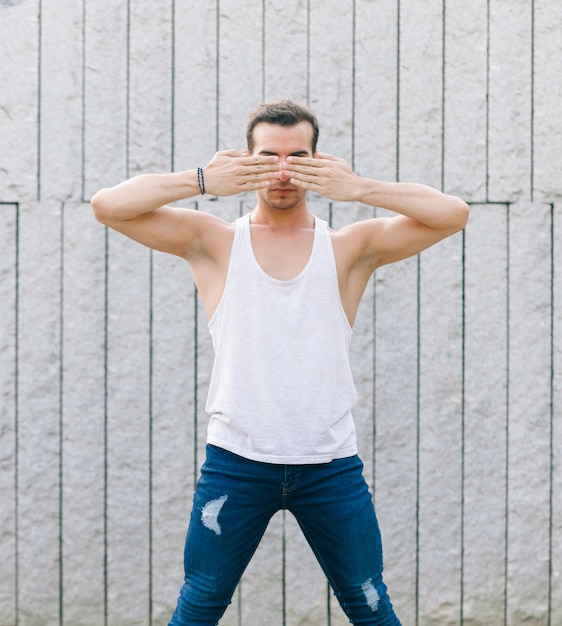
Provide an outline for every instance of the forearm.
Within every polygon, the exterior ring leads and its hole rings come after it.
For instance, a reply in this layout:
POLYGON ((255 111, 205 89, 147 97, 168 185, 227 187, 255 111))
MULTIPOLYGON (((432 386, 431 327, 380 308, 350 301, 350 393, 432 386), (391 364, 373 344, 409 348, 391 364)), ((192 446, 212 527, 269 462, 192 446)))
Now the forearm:
POLYGON ((406 216, 416 220, 430 228, 439 230, 462 229, 466 223, 469 209, 466 203, 457 197, 445 194, 429 186, 416 183, 402 183, 384 182, 366 178, 360 178, 356 190, 355 200, 367 205, 381 207, 406 216))
POLYGON ((167 204, 198 195, 200 191, 197 180, 197 170, 188 170, 183 172, 164 174, 144 174, 129 179, 113 187, 103 189, 96 193, 91 200, 92 207, 97 219, 101 221, 127 221, 133 219, 167 204))

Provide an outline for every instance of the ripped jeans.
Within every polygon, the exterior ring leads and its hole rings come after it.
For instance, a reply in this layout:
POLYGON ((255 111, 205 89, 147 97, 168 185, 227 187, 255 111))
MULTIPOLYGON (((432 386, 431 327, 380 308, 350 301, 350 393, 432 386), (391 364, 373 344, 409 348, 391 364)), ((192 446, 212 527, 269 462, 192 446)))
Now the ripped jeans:
POLYGON ((363 463, 355 456, 316 465, 275 465, 252 461, 209 445, 195 495, 184 555, 185 579, 175 612, 168 626, 216 626, 230 602, 238 582, 257 547, 272 516, 281 509, 286 509, 294 515, 326 576, 341 606, 353 625, 400 626, 389 599, 382 577, 382 549, 379 529, 370 493, 362 474, 363 463))

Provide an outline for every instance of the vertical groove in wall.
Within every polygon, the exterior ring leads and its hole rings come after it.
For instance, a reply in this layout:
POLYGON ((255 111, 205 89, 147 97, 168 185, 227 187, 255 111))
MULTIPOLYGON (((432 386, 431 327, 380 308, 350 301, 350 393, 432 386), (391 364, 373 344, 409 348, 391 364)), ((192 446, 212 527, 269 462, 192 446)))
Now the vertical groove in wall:
POLYGON ((328 581, 326 581, 326 604, 327 626, 331 626, 332 621, 331 618, 331 604, 330 600, 331 594, 331 590, 330 585, 328 581))
MULTIPOLYGON (((237 594, 238 596, 238 605, 237 610, 238 626, 243 626, 242 612, 243 614, 243 604, 242 587, 243 577, 239 582, 237 594)), ((239 202, 239 208, 238 217, 242 217, 244 213, 244 202, 243 200, 239 202)))
POLYGON ((400 73, 401 53, 400 31, 401 13, 401 4, 400 0, 397 0, 397 29, 396 62, 396 141, 395 145, 396 157, 396 169, 395 176, 397 183, 400 179, 400 95, 401 97, 400 85, 401 71, 400 73))
MULTIPOLYGON (((328 580, 326 580, 326 599, 327 621, 327 626, 331 626, 331 605, 330 601, 331 595, 331 588, 328 580)), ((333 203, 329 201, 328 208, 328 224, 329 228, 333 228, 333 203)), ((373 501, 374 503, 374 496, 373 501)))
POLYGON ((555 385, 554 380, 555 358, 555 316, 554 312, 555 302, 555 221, 554 203, 550 207, 550 266, 551 270, 550 281, 550 388, 550 398, 549 433, 550 437, 549 454, 549 541, 548 549, 549 555, 548 580, 548 619, 547 626, 551 626, 552 612, 553 568, 553 527, 554 521, 553 517, 554 463, 554 399, 555 385))
POLYGON ((485 192, 486 202, 489 201, 489 159, 490 121, 490 0, 487 0, 486 27, 486 105, 485 128, 485 192))
POLYGON ((261 39, 262 51, 261 55, 262 59, 261 68, 261 101, 265 103, 266 95, 266 71, 265 71, 267 59, 266 56, 266 0, 262 0, 262 35, 261 39))
POLYGON ((64 321, 64 239, 65 232, 64 223, 65 208, 63 203, 60 213, 60 247, 59 288, 59 385, 58 393, 59 427, 59 465, 58 469, 59 487, 59 534, 58 538, 59 560, 59 624, 62 626, 64 621, 64 573, 63 550, 63 520, 64 522, 63 497, 64 488, 63 481, 63 470, 64 456, 63 443, 64 439, 63 424, 63 394, 64 372, 64 350, 63 343, 64 321))
POLYGON ((509 426, 510 414, 510 408, 509 404, 510 400, 510 254, 511 250, 510 239, 510 205, 507 203, 506 210, 507 215, 506 224, 506 244, 507 248, 506 252, 507 256, 506 271, 506 396, 505 401, 506 405, 505 420, 505 502, 504 516, 505 518, 504 537, 505 546, 504 565, 504 599, 503 616, 504 624, 508 624, 508 573, 509 551, 509 438, 510 430, 509 426))
MULTIPOLYGON (((376 379, 377 375, 377 298, 377 278, 376 280, 377 272, 375 271, 371 277, 372 287, 372 304, 371 315, 373 340, 372 367, 372 390, 371 394, 372 402, 372 437, 371 460, 372 473, 371 475, 373 504, 377 511, 376 492, 376 482, 377 442, 377 383, 376 379)), ((377 210, 374 206, 373 211, 373 217, 377 218, 377 210)))
POLYGON ((81 70, 82 74, 81 79, 81 127, 80 131, 81 151, 81 189, 80 194, 82 202, 86 201, 85 181, 86 159, 86 0, 82 0, 82 49, 81 70))
POLYGON ((171 83, 170 118, 170 170, 175 172, 175 108, 176 85, 175 81, 176 69, 176 4, 175 0, 171 0, 171 74, 170 79, 171 83))
POLYGON ((36 148, 37 167, 36 180, 36 198, 38 202, 41 198, 41 139, 42 117, 42 0, 38 0, 38 6, 37 23, 38 29, 37 33, 38 39, 37 67, 38 71, 37 88, 37 125, 36 148))
POLYGON ((129 178, 130 168, 130 117, 131 95, 131 40, 131 0, 127 0, 126 11, 127 12, 126 19, 126 108, 125 151, 125 166, 126 178, 129 178))
POLYGON ((193 484, 196 486, 198 474, 198 356, 199 352, 198 331, 198 296, 197 289, 194 285, 194 392, 193 396, 194 408, 194 427, 193 436, 194 440, 193 469, 193 484))
POLYGON ((103 456, 104 460, 103 465, 103 533, 104 541, 103 564, 104 626, 108 626, 108 379, 109 375, 108 368, 108 357, 109 337, 108 335, 109 325, 109 234, 108 227, 105 227, 105 256, 104 279, 104 345, 103 354, 104 382, 103 403, 104 407, 103 422, 103 456))
POLYGON ((216 73, 215 94, 216 114, 215 118, 216 136, 216 144, 215 148, 218 152, 220 144, 220 31, 220 0, 216 0, 216 47, 215 51, 216 57, 216 73))
POLYGON ((237 614, 237 622, 238 626, 242 626, 242 588, 243 580, 241 579, 238 586, 238 590, 237 593, 238 597, 237 614))
POLYGON ((355 170, 355 138, 356 127, 355 123, 356 101, 356 22, 356 0, 353 0, 352 9, 352 65, 351 88, 351 168, 355 170))
POLYGON ((421 255, 417 254, 417 334, 416 357, 416 497, 415 518, 416 522, 415 541, 416 550, 415 559, 415 624, 418 626, 419 622, 419 595, 420 547, 420 535, 419 531, 420 509, 420 442, 421 436, 420 413, 420 397, 421 375, 420 371, 421 361, 421 294, 420 289, 421 267, 421 255))
POLYGON ((287 616, 286 607, 286 570, 287 566, 286 557, 286 509, 283 509, 282 512, 282 626, 286 626, 287 622, 286 621, 287 616))
POLYGON ((149 369, 148 402, 148 518, 148 625, 152 626, 153 620, 153 417, 154 413, 153 409, 154 371, 154 326, 153 322, 154 306, 154 255, 152 250, 149 250, 149 257, 149 369))
POLYGON ((459 611, 460 625, 464 624, 464 573, 465 551, 465 461, 466 447, 465 430, 466 408, 466 231, 462 230, 462 236, 461 285, 461 483, 460 506, 461 510, 460 547, 460 604, 459 611))
POLYGON ((311 34, 311 13, 310 0, 307 0, 306 29, 306 102, 307 106, 310 106, 310 66, 311 34))
MULTIPOLYGON (((198 473, 198 365, 199 347, 198 306, 198 296, 196 284, 193 283, 194 322, 193 341, 193 421, 193 480, 194 490, 197 483, 198 473)), ((199 204, 197 201, 194 209, 199 210, 199 204)))
POLYGON ((441 88, 441 139, 441 189, 443 192, 445 185, 445 137, 446 111, 445 107, 446 85, 446 0, 443 0, 442 5, 442 56, 441 77, 442 83, 441 88))
POLYGON ((535 1, 531 0, 531 90, 530 113, 531 117, 530 124, 530 162, 529 166, 530 172, 530 199, 532 203, 534 200, 534 134, 535 112, 534 108, 535 74, 535 1))
POLYGON ((19 561, 19 302, 20 288, 19 284, 20 272, 20 215, 19 204, 15 205, 15 291, 14 350, 14 456, 14 506, 15 510, 14 521, 14 531, 15 595, 14 600, 15 626, 19 626, 19 596, 20 584, 19 561))

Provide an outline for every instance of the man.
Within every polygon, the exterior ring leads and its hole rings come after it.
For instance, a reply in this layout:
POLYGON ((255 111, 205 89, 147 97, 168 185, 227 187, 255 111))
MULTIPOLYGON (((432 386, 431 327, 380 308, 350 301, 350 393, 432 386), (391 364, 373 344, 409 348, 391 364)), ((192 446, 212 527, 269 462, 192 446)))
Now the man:
POLYGON ((96 219, 149 247, 183 257, 189 264, 208 318, 215 354, 207 407, 210 417, 207 440, 207 455, 197 487, 185 546, 185 580, 171 625, 216 626, 272 516, 283 507, 293 513, 352 624, 399 626, 382 579, 382 549, 377 520, 358 458, 351 410, 357 398, 347 357, 353 324, 366 285, 377 267, 412 256, 465 227, 469 207, 461 200, 420 184, 390 183, 358 176, 340 159, 317 151, 318 123, 311 111, 288 100, 260 106, 251 115, 247 130, 248 150, 219 151, 206 167, 170 174, 141 175, 97 193, 91 201, 96 219), (334 232, 308 211, 306 195, 309 189, 333 201, 354 202, 391 209, 399 215, 357 222, 334 232), (220 197, 255 189, 256 208, 232 224, 200 211, 169 207, 170 203, 206 192, 220 197))

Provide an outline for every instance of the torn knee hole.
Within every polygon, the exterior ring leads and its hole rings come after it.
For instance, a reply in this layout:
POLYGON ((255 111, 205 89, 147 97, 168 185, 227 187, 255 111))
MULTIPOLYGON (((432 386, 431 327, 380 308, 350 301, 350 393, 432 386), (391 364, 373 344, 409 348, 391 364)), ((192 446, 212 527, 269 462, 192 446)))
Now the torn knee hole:
POLYGON ((204 526, 215 533, 219 537, 222 531, 221 527, 218 521, 218 517, 221 510, 228 498, 227 494, 217 499, 209 501, 202 509, 201 520, 204 526))
POLYGON ((364 594, 367 604, 373 612, 377 612, 380 599, 380 596, 377 590, 372 581, 372 579, 369 579, 360 586, 364 594))

